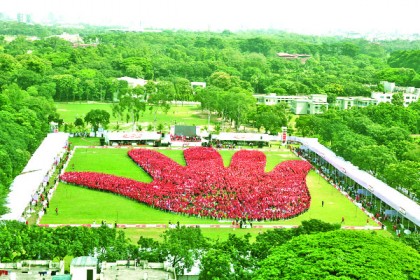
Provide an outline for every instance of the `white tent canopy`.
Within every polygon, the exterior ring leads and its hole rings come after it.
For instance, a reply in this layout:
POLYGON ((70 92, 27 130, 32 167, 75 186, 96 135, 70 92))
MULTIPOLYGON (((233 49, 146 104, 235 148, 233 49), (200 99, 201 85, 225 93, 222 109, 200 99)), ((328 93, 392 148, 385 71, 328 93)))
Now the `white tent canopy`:
POLYGON ((291 136, 289 140, 298 142, 317 154, 332 165, 341 172, 366 189, 402 215, 420 227, 420 207, 417 203, 370 174, 364 171, 358 169, 358 167, 340 157, 336 156, 335 153, 319 143, 316 138, 309 138, 295 137, 291 136))
POLYGON ((68 137, 68 133, 49 133, 32 156, 20 175, 16 177, 10 187, 10 191, 6 201, 6 206, 10 212, 0 217, 0 220, 20 220, 25 209, 31 202, 38 189, 45 179, 52 167, 57 157, 62 155, 67 144, 68 137))
POLYGON ((235 133, 221 132, 220 134, 212 136, 212 139, 224 141, 253 141, 258 142, 256 141, 261 141, 267 142, 271 140, 271 138, 268 134, 252 133, 235 133))
POLYGON ((161 139, 162 135, 156 132, 146 132, 140 131, 142 132, 107 132, 104 134, 105 142, 109 143, 109 141, 122 141, 126 140, 131 141, 137 141, 146 140, 144 141, 151 140, 157 140, 161 139))

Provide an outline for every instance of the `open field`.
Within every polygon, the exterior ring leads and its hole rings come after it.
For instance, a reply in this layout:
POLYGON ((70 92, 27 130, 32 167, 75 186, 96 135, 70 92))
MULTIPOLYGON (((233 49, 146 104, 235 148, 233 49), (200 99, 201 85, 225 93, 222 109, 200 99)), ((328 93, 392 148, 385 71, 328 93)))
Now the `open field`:
MULTIPOLYGON (((145 131, 149 124, 153 125, 156 124, 156 126, 160 124, 164 125, 164 131, 169 131, 169 126, 174 124, 183 125, 208 125, 208 116, 206 112, 200 110, 198 105, 172 105, 170 110, 166 113, 159 111, 156 114, 147 107, 145 111, 141 113, 139 122, 145 131)), ((58 112, 65 123, 73 123, 77 117, 84 117, 88 112, 95 109, 99 109, 107 111, 110 115, 110 123, 109 128, 113 130, 117 125, 117 118, 112 115, 111 103, 102 103, 73 102, 69 103, 55 103, 58 112)), ((121 130, 131 129, 133 123, 126 123, 125 118, 122 122, 120 119, 118 123, 121 130)), ((211 123, 216 121, 216 116, 211 116, 211 123)))
MULTIPOLYGON (((86 224, 99 223, 103 220, 109 223, 128 224, 167 224, 170 220, 173 224, 178 221, 182 224, 229 224, 229 221, 221 222, 213 219, 192 217, 161 211, 127 198, 110 193, 60 183, 50 203, 50 210, 41 220, 41 224, 86 224), (60 209, 58 215, 52 210, 56 208, 60 209)), ((345 217, 345 225, 352 226, 362 226, 366 225, 367 216, 358 208, 315 172, 311 171, 307 177, 307 182, 312 199, 311 207, 308 211, 297 217, 289 220, 262 222, 254 222, 253 225, 299 225, 301 221, 315 218, 331 223, 341 223, 341 217, 345 217), (322 208, 321 201, 326 202, 322 208)), ((67 171, 93 171, 107 173, 132 178, 144 182, 150 182, 151 178, 128 157, 126 148, 110 148, 103 149, 99 148, 78 148, 69 163, 67 171)), ((286 149, 271 151, 265 150, 267 157, 266 172, 282 161, 297 158, 286 149)), ((159 228, 135 229, 124 229, 132 240, 137 240, 140 235, 157 237, 164 230, 159 228)), ((181 164, 185 165, 182 150, 168 149, 160 149, 159 151, 181 164)), ((203 232, 211 238, 225 238, 228 233, 232 233, 233 229, 203 229, 203 232)), ((231 150, 220 150, 225 166, 229 165, 231 158, 235 151, 231 150)), ((263 229, 237 229, 235 233, 250 232, 256 234, 263 229)))

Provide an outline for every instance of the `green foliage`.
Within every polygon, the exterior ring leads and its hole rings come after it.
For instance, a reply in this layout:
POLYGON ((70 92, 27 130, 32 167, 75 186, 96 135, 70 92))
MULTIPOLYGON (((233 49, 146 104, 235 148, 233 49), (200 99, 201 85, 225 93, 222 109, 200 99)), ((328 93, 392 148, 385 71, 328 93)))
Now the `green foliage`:
POLYGON ((294 237, 305 234, 312 234, 320 232, 326 232, 340 229, 341 226, 338 224, 333 224, 327 223, 317 219, 310 219, 312 220, 302 221, 302 225, 297 228, 289 229, 279 229, 269 230, 257 236, 256 241, 252 248, 252 253, 258 260, 262 260, 266 258, 269 254, 272 249, 285 243, 290 240, 294 237))
POLYGON ((139 258, 143 260, 147 260, 151 262, 161 262, 165 261, 165 257, 162 253, 161 244, 152 238, 146 238, 142 236, 141 235, 137 243, 139 246, 139 258))
MULTIPOLYGON (((4 199, 7 192, 8 188, 14 177, 20 173, 32 154, 36 149, 49 130, 49 121, 51 121, 55 113, 53 106, 52 100, 41 96, 34 96, 29 89, 26 91, 21 89, 15 84, 4 86, 0 93, 0 175, 0 205, 4 205, 4 199)), ((7 210, 0 206, 0 213, 4 213, 7 210)))
POLYGON ((416 250, 419 254, 420 252, 420 235, 418 234, 412 234, 408 235, 403 235, 399 240, 416 250))
POLYGON ((420 73, 420 50, 399 50, 401 51, 396 51, 391 53, 389 58, 388 60, 388 64, 392 67, 399 68, 401 67, 406 68, 410 68, 414 69, 417 73, 420 73))
POLYGON ((207 240, 203 236, 199 227, 194 227, 178 226, 177 224, 176 228, 170 229, 165 231, 162 236, 164 241, 160 244, 162 253, 170 262, 178 274, 183 275, 185 271, 190 271, 196 259, 198 259, 200 252, 207 247, 207 240))
POLYGON ((397 93, 392 96, 392 104, 396 105, 397 106, 404 106, 404 97, 402 93, 397 93))
POLYGON ((417 182, 420 180, 418 173, 409 171, 403 174, 401 170, 412 168, 417 169, 419 147, 410 136, 410 133, 418 133, 418 127, 420 119, 420 112, 417 107, 418 102, 408 107, 387 103, 383 103, 376 106, 371 106, 364 108, 354 108, 350 110, 340 111, 330 110, 322 115, 306 116, 300 116, 296 121, 296 128, 299 133, 305 136, 318 137, 322 143, 329 147, 337 154, 364 170, 369 171, 386 182, 393 187, 416 196, 420 197, 420 190, 417 182))
POLYGON ((257 105, 256 110, 254 111, 250 111, 248 115, 248 121, 253 124, 253 126, 260 130, 260 128, 264 128, 265 132, 270 132, 270 134, 275 135, 279 132, 282 126, 287 126, 289 119, 291 115, 287 103, 281 102, 273 106, 265 105, 257 105))
POLYGON ((358 231, 348 231, 340 230, 330 232, 297 237, 273 250, 267 258, 261 262, 261 266, 253 279, 277 279, 281 278, 290 279, 322 279, 326 278, 367 279, 417 279, 420 275, 420 260, 418 252, 403 244, 377 235, 358 231))
MULTIPOLYGON (((395 77, 386 62, 387 54, 383 46, 363 40, 355 40, 334 38, 303 36, 281 32, 249 32, 225 35, 226 33, 169 32, 153 33, 118 33, 104 32, 104 28, 86 27, 83 31, 67 30, 82 35, 85 42, 97 41, 101 42, 96 47, 82 48, 72 48, 70 43, 55 37, 46 37, 46 35, 60 34, 65 30, 54 27, 28 26, 23 24, 1 23, 1 34, 39 35, 40 40, 32 42, 21 36, 9 43, 3 43, 5 52, 15 59, 20 55, 27 58, 31 57, 26 52, 31 49, 33 59, 41 63, 43 71, 36 71, 24 63, 26 59, 18 60, 18 66, 22 64, 24 71, 15 69, 19 84, 25 88, 32 82, 36 83, 52 81, 57 83, 56 101, 89 100, 111 100, 119 91, 115 86, 117 78, 123 76, 158 81, 173 81, 176 91, 164 94, 171 100, 187 101, 194 99, 190 85, 190 81, 205 81, 224 90, 237 87, 259 93, 266 92, 275 92, 281 94, 314 93, 325 91, 329 93, 331 102, 338 91, 344 95, 369 95, 363 84, 377 84, 380 79, 395 77), (312 57, 304 64, 297 60, 286 60, 276 56, 277 52, 296 53, 306 53, 312 57)), ((415 62, 412 58, 415 54, 400 55, 395 51, 388 62, 394 67, 412 67, 415 62), (392 59, 399 60, 400 56, 409 57, 410 63, 391 63, 392 59)), ((417 81, 408 70, 408 78, 400 79, 405 83, 417 81)), ((13 78, 8 71, 4 79, 9 80, 13 78)))
POLYGON ((29 259, 37 260, 42 259, 52 259, 57 258, 61 260, 69 256, 75 256, 73 257, 92 255, 97 253, 100 260, 112 261, 125 259, 134 252, 133 247, 126 238, 123 231, 118 231, 105 225, 98 228, 78 227, 64 227, 52 228, 33 226, 28 226, 22 223, 13 221, 2 221, 0 224, 0 239, 3 243, 0 249, 0 260, 3 262, 15 261, 29 259))
POLYGON ((107 111, 98 109, 95 109, 88 112, 84 119, 86 123, 88 123, 92 125, 93 131, 97 131, 100 126, 104 128, 106 128, 109 123, 110 115, 107 111))
POLYGON ((205 280, 209 280, 216 279, 223 280, 236 279, 235 274, 231 267, 232 260, 229 254, 222 250, 217 248, 210 248, 201 259, 200 264, 201 269, 199 279, 205 280))

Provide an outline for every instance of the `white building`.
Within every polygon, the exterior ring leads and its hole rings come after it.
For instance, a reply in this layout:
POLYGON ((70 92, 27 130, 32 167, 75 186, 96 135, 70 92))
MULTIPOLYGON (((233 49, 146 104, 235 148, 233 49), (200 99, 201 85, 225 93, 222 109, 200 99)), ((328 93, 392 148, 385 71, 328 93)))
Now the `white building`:
POLYGON ((127 77, 121 77, 116 79, 119 80, 127 81, 128 85, 134 88, 134 87, 139 86, 144 86, 146 85, 148 81, 143 79, 127 77))
POLYGON ((191 87, 193 87, 193 88, 198 86, 204 88, 206 88, 206 82, 191 82, 191 87))
POLYGON ((372 98, 374 98, 379 103, 385 102, 388 103, 392 102, 393 96, 394 94, 401 93, 403 94, 404 102, 404 106, 408 107, 407 106, 411 103, 416 102, 420 99, 420 88, 396 86, 395 83, 386 81, 382 81, 381 84, 382 84, 384 88, 384 92, 373 92, 372 94, 372 98))
MULTIPOLYGON (((393 95, 398 93, 397 92, 393 93, 389 92, 384 93, 380 92, 373 92, 371 97, 377 101, 377 103, 383 103, 383 102, 387 103, 391 103, 393 98, 393 95)), ((417 93, 403 93, 404 102, 404 106, 406 106, 406 107, 410 104, 419 100, 420 96, 420 92, 416 91, 412 91, 417 93)))
POLYGON ((54 35, 50 37, 57 37, 69 42, 73 44, 78 44, 83 43, 83 41, 82 37, 78 34, 70 34, 65 32, 60 35, 54 35))
POLYGON ((98 262, 97 258, 86 256, 82 257, 78 257, 73 259, 70 266, 70 274, 72 275, 72 279, 83 280, 92 280, 97 279, 97 266, 98 262))
POLYGON ((337 97, 336 99, 335 106, 336 106, 340 109, 344 110, 349 109, 353 107, 366 107, 370 105, 375 105, 379 102, 374 98, 365 97, 357 96, 352 96, 348 97, 337 97))
POLYGON ((274 93, 270 93, 268 94, 256 94, 253 96, 257 99, 257 103, 261 104, 270 105, 274 105, 281 102, 284 102, 289 105, 290 110, 295 114, 299 115, 308 114, 319 114, 328 109, 327 94, 311 94, 307 96, 283 96, 285 95, 278 96, 274 93))

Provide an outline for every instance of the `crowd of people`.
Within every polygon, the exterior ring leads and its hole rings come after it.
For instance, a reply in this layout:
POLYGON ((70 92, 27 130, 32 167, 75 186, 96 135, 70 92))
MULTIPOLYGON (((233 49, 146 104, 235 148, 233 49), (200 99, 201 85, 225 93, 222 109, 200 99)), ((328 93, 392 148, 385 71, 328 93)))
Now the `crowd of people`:
POLYGON ((191 142, 200 142, 201 140, 200 136, 191 136, 173 135, 171 133, 170 137, 171 141, 191 142))
POLYGON ((221 156, 215 149, 206 147, 193 147, 183 151, 187 166, 182 166, 160 153, 149 149, 134 149, 129 151, 129 156, 154 179, 151 183, 145 183, 126 178, 91 172, 67 172, 61 175, 61 180, 70 183, 120 194, 134 199, 160 209, 190 215, 223 219, 274 220, 291 218, 304 212, 309 208, 311 199, 305 180, 307 173, 312 167, 307 161, 296 160, 286 161, 278 165, 269 172, 265 172, 266 158, 264 153, 254 150, 240 150, 234 154, 229 167, 225 167, 221 156))

